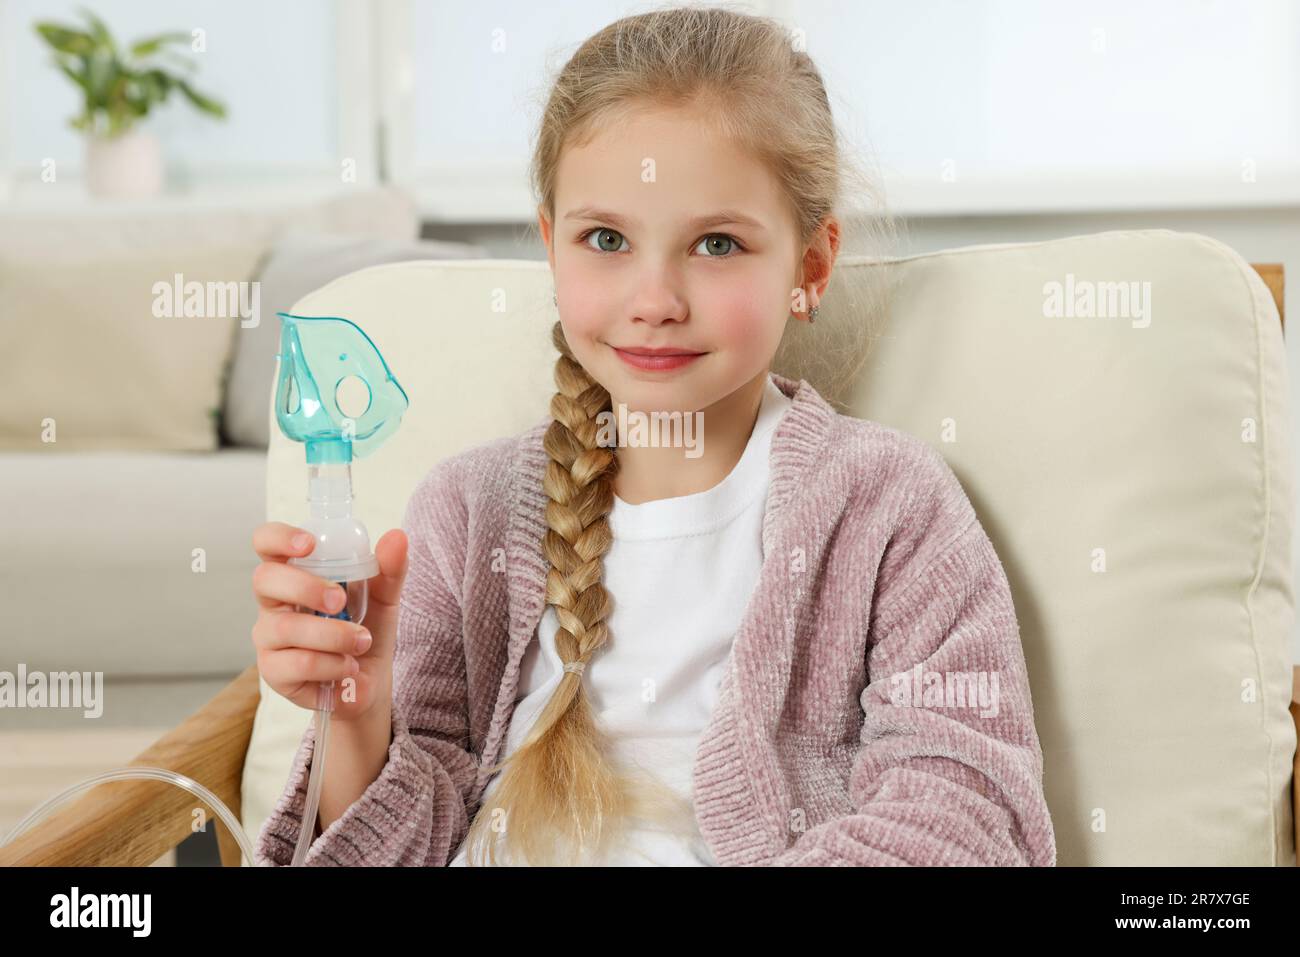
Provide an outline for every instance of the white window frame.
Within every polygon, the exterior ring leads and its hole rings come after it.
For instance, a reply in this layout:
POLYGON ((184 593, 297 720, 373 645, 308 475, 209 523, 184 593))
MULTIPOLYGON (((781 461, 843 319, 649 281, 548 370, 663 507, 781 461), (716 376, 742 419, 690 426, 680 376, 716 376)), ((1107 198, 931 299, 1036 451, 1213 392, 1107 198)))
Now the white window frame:
MULTIPOLYGON (((356 94, 337 98, 338 156, 356 158, 357 183, 342 183, 340 170, 314 166, 287 173, 261 175, 249 170, 209 171, 202 175, 199 193, 290 197, 388 183, 410 190, 426 220, 449 223, 520 223, 536 218, 527 174, 529 157, 523 155, 490 163, 448 161, 420 166, 415 163, 415 114, 412 21, 413 3, 429 0, 330 0, 337 21, 335 59, 338 82, 356 94)), ((937 164, 933 176, 882 169, 886 202, 894 213, 907 216, 1034 214, 1136 210, 1259 208, 1300 205, 1300 160, 1293 169, 1269 170, 1254 183, 1221 171, 1157 176, 1098 174, 1071 175, 1068 191, 1059 184, 1065 173, 1047 171, 1038 176, 965 173, 951 182, 943 182, 937 164)), ((12 89, 0 97, 0 202, 18 173, 28 181, 32 171, 14 169, 9 133, 10 101, 18 92, 12 89)), ((802 0, 755 0, 746 9, 797 24, 802 0)), ((6 0, 0 0, 0 16, 5 12, 6 0)))
MULTIPOLYGON (((1246 182, 1229 171, 1217 170, 1154 178, 1135 174, 1045 172, 1039 176, 964 173, 951 182, 942 181, 939 159, 932 176, 908 175, 887 168, 881 171, 886 200, 891 211, 904 216, 997 215, 1180 209, 1243 209, 1300 205, 1300 160, 1294 169, 1270 170, 1256 182, 1246 182), (1068 176, 1068 189, 1060 184, 1068 176)), ((386 0, 376 5, 379 71, 388 75, 380 81, 381 118, 391 147, 393 179, 413 192, 426 219, 442 222, 511 223, 533 220, 535 213, 527 178, 528 156, 494 164, 449 162, 415 168, 411 30, 402 28, 403 17, 409 23, 412 0, 386 0)), ((758 0, 747 5, 750 10, 790 23, 798 22, 801 0, 758 0)))

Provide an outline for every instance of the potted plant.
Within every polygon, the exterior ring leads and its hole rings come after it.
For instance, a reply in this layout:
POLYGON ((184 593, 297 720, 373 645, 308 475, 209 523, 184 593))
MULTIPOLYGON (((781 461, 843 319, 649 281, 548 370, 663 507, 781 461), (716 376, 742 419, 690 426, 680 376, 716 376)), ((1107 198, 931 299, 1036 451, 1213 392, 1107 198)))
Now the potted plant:
POLYGON ((104 22, 89 10, 81 10, 88 24, 87 30, 47 21, 35 24, 35 29, 54 52, 54 64, 80 88, 83 98, 83 110, 68 123, 86 135, 85 174, 88 191, 95 196, 132 197, 155 195, 161 188, 163 176, 158 140, 138 125, 154 106, 164 102, 177 89, 201 112, 220 119, 227 115, 224 104, 197 91, 184 75, 166 69, 160 59, 173 54, 175 63, 192 72, 196 64, 168 50, 168 44, 190 42, 189 33, 171 32, 136 40, 123 55, 104 22))

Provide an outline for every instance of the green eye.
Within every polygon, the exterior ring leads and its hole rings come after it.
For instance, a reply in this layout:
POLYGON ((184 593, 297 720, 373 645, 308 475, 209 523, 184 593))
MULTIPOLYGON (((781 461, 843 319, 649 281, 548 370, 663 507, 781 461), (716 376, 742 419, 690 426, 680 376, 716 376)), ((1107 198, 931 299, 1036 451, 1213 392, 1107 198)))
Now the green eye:
POLYGON ((701 240, 701 245, 707 245, 712 251, 705 254, 711 258, 725 258, 727 253, 731 252, 733 247, 738 247, 738 243, 731 237, 725 234, 710 234, 701 240), (718 255, 713 254, 718 251, 718 242, 726 244, 718 255))
POLYGON ((614 230, 607 228, 598 228, 591 231, 584 237, 584 241, 589 239, 594 235, 597 240, 597 250, 607 252, 617 252, 624 240, 623 235, 614 230), (616 240, 612 240, 608 237, 616 237, 616 240), (612 249, 607 244, 612 242, 612 249))
MULTIPOLYGON (((623 251, 626 245, 626 239, 619 231, 605 227, 596 227, 583 234, 578 240, 595 251, 610 253, 623 251), (597 240, 594 246, 590 241, 593 237, 597 240)), ((727 234, 708 234, 701 239, 695 250, 706 249, 702 254, 705 258, 729 258, 745 248, 738 240, 727 234)))

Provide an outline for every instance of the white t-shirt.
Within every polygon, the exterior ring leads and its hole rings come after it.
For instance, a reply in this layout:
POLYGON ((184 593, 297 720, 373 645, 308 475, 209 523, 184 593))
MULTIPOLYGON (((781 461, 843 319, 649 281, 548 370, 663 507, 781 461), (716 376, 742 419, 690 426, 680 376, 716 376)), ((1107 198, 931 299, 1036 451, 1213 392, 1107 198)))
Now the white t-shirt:
MULTIPOLYGON (((770 475, 770 442, 778 421, 793 402, 768 378, 753 432, 738 463, 720 483, 704 492, 632 505, 616 497, 609 518, 614 541, 604 560, 604 581, 613 601, 607 643, 595 654, 581 677, 594 714, 622 760, 635 763, 691 802, 695 752, 714 707, 723 668, 737 628, 756 585, 762 560, 761 529, 770 475)), ((504 755, 512 754, 564 675, 554 640, 559 625, 553 607, 547 605, 538 627, 538 641, 531 642, 522 661, 516 706, 507 735, 504 755)), ((705 866, 716 862, 696 828, 685 836, 647 827, 634 827, 616 857, 598 862, 607 866, 705 866)), ((487 785, 482 803, 486 805, 500 774, 487 785)), ((449 866, 467 866, 464 848, 449 866)))

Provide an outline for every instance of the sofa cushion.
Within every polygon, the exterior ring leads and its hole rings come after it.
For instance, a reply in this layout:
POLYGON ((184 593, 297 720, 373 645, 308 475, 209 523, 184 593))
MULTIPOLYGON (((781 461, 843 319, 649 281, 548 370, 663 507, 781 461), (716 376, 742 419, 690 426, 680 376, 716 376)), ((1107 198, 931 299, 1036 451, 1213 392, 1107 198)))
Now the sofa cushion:
POLYGON ((210 451, 217 447, 222 378, 240 316, 239 291, 252 292, 247 282, 257 260, 257 250, 247 244, 217 245, 202 243, 167 249, 90 253, 80 260, 49 259, 39 249, 0 256, 0 380, 5 383, 6 402, 0 404, 0 448, 56 452, 88 449, 210 451))
MULTIPOLYGON (((256 450, 223 449, 209 453, 133 452, 8 452, 3 455, 4 484, 11 505, 0 512, 0 596, 7 606, 1 669, 12 671, 20 661, 30 670, 102 671, 106 681, 235 675, 256 661, 250 633, 257 611, 250 578, 258 561, 250 540, 264 513, 266 457, 256 450)), ((105 710, 141 712, 141 703, 109 695, 105 710)), ((191 712, 207 699, 191 698, 191 712)), ((150 723, 166 720, 162 714, 146 718, 150 723)))

